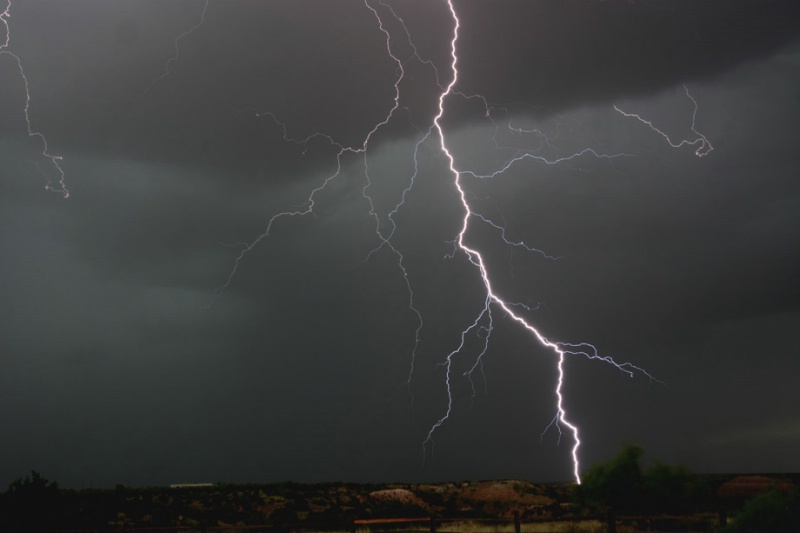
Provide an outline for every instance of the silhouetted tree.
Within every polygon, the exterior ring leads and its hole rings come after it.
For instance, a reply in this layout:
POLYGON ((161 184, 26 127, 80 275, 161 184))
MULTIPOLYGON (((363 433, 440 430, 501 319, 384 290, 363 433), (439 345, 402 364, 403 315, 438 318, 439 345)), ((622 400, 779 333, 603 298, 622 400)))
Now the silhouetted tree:
POLYGON ((35 471, 31 471, 31 475, 13 481, 0 500, 0 524, 4 531, 16 531, 20 532, 31 531, 45 531, 56 526, 59 514, 59 493, 58 484, 45 478, 35 471))
POLYGON ((640 458, 643 452, 641 447, 634 445, 626 445, 622 451, 609 462, 595 465, 583 476, 583 481, 577 490, 579 500, 582 504, 596 507, 609 508, 617 513, 636 514, 641 511, 641 502, 644 484, 640 464, 640 458))
POLYGON ((791 491, 783 491, 778 488, 774 488, 746 502, 743 508, 736 516, 732 524, 722 529, 720 533, 797 533, 800 529, 800 494, 796 488, 791 491))
POLYGON ((647 470, 644 477, 643 512, 654 514, 666 514, 685 515, 710 506, 711 490, 704 481, 683 465, 670 465, 662 463, 656 463, 647 470))
POLYGON ((623 514, 639 516, 668 514, 673 515, 688 515, 695 511, 707 508, 711 505, 711 490, 705 482, 682 465, 675 466, 657 462, 644 473, 639 462, 644 451, 639 446, 629 445, 624 447, 620 453, 608 462, 595 465, 585 474, 583 484, 576 488, 575 494, 579 505, 605 512, 608 522, 609 531, 613 531, 616 514, 623 514))

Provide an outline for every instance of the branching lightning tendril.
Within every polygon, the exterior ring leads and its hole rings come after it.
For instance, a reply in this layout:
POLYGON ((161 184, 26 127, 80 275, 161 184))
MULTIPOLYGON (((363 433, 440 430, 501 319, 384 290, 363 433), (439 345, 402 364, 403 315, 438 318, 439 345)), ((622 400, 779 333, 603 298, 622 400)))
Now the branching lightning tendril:
POLYGON ((163 72, 152 80, 150 84, 139 94, 138 98, 142 98, 154 88, 160 81, 168 76, 171 72, 171 65, 178 60, 180 56, 180 41, 190 35, 204 24, 206 14, 209 4, 209 0, 204 0, 204 4, 198 22, 193 26, 176 37, 173 42, 173 54, 165 63, 163 72))
POLYGON ((5 30, 5 40, 0 46, 0 56, 6 55, 12 58, 16 65, 24 85, 25 102, 24 111, 24 118, 27 128, 28 137, 35 137, 39 139, 42 145, 41 155, 50 161, 58 176, 56 182, 48 178, 44 189, 59 193, 65 198, 69 198, 69 191, 66 186, 65 174, 59 162, 62 158, 60 156, 49 153, 49 147, 46 137, 40 132, 33 129, 30 118, 30 103, 31 99, 28 79, 19 56, 10 50, 11 36, 9 21, 11 14, 12 2, 9 0, 4 11, 0 13, 0 21, 5 30))
POLYGON ((686 96, 692 101, 693 107, 692 120, 690 130, 696 137, 693 139, 684 139, 678 142, 673 141, 668 134, 664 132, 653 124, 653 122, 649 121, 634 113, 628 113, 620 109, 618 106, 614 105, 614 109, 621 114, 626 117, 634 118, 646 125, 652 130, 664 138, 671 147, 676 148, 680 148, 684 146, 696 146, 695 155, 701 157, 708 155, 713 149, 713 147, 707 138, 696 129, 696 117, 698 109, 698 104, 685 85, 683 86, 686 96))

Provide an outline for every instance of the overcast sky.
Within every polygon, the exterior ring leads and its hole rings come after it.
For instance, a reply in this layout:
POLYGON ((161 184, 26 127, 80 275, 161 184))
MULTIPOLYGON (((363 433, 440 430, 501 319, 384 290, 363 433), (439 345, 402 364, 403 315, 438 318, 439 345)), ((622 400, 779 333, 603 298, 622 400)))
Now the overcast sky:
MULTIPOLYGON (((47 0, 12 3, 0 28, 0 102, 0 488, 33 469, 65 486, 76 488, 214 481, 422 481, 503 478, 570 481, 572 435, 548 426, 556 413, 557 358, 495 304, 487 352, 479 359, 489 322, 467 333, 462 350, 445 363, 482 310, 487 295, 478 270, 454 244, 466 215, 433 124, 441 94, 453 79, 450 48, 455 23, 445 1, 359 1, 47 0), (447 381, 451 388, 451 413, 422 452, 427 434, 448 411, 447 381), (58 156, 69 198, 59 192, 61 176, 49 154, 58 156), (313 190, 313 214, 271 218, 282 212, 307 212, 313 190)), ((800 468, 800 277, 800 25, 791 2, 617 2, 452 0, 459 21, 457 82, 445 102, 441 125, 472 212, 464 242, 482 253, 494 288, 513 310, 553 342, 592 342, 600 354, 647 370, 630 377, 611 365, 576 355, 565 359, 564 407, 581 434, 581 469, 613 455, 625 442, 639 443, 651 459, 683 463, 700 472, 797 472, 800 468)))

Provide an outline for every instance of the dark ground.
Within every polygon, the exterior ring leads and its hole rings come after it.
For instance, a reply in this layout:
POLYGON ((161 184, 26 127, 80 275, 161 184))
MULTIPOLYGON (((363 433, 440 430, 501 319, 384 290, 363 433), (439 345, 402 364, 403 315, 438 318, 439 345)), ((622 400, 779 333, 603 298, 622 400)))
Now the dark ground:
MULTIPOLYGON (((516 513, 523 522, 601 517, 573 504, 573 484, 539 484, 516 480, 426 484, 358 484, 340 483, 300 484, 292 482, 238 485, 219 483, 188 486, 133 488, 120 485, 113 489, 60 490, 55 484, 35 474, 33 479, 17 480, 0 498, 0 528, 4 531, 88 531, 193 529, 235 527, 265 527, 294 530, 307 529, 349 529, 354 520, 411 517, 434 517, 438 520, 463 519, 512 521, 516 513)), ((719 506, 713 495, 723 483, 737 476, 731 475, 701 475, 712 496, 703 515, 711 528, 719 506)), ((795 486, 800 480, 800 474, 781 474, 772 477, 795 486)))

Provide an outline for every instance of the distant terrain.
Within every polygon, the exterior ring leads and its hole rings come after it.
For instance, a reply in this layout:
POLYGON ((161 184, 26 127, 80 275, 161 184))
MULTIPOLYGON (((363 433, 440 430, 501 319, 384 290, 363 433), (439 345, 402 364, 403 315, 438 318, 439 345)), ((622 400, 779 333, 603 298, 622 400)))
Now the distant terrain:
POLYGON ((59 490, 57 494, 44 500, 50 514, 59 514, 62 522, 72 528, 93 528, 111 525, 120 528, 162 527, 169 526, 203 527, 259 525, 348 529, 355 519, 416 517, 465 518, 493 518, 512 519, 516 511, 526 518, 558 516, 570 498, 570 484, 539 485, 524 481, 509 480, 474 482, 425 484, 363 484, 341 483, 302 484, 290 482, 267 484, 187 484, 170 487, 133 488, 119 486, 111 490, 59 490))
MULTIPOLYGON (((64 490, 40 477, 41 483, 35 488, 29 479, 27 491, 9 491, 2 495, 2 513, 7 521, 13 512, 17 519, 16 530, 60 531, 169 530, 202 531, 223 528, 271 527, 286 530, 329 530, 348 531, 369 520, 396 518, 433 518, 443 524, 453 520, 505 522, 512 532, 515 516, 523 523, 551 521, 576 521, 602 517, 575 503, 573 484, 539 484, 518 480, 415 484, 369 484, 335 483, 303 484, 288 482, 268 484, 236 484, 216 483, 175 485, 171 487, 130 488, 120 485, 113 489, 64 490)), ((730 475, 702 476, 712 492, 734 476, 730 475)), ((713 523, 715 510, 709 507, 703 519, 713 523)), ((787 482, 797 482, 796 476, 781 476, 787 482)), ((422 524, 416 528, 427 530, 429 525, 422 524)))

